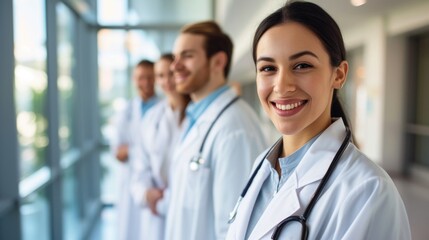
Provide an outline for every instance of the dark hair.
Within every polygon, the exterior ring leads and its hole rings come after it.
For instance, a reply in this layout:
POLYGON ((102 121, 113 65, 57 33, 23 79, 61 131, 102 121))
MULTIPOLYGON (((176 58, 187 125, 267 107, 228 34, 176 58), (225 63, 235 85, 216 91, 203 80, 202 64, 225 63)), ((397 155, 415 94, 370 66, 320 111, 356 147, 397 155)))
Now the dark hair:
MULTIPOLYGON (((315 34, 319 39, 324 47, 330 58, 330 62, 333 67, 338 67, 342 61, 346 60, 346 53, 344 43, 340 29, 335 21, 327 12, 317 5, 313 3, 300 1, 293 1, 287 3, 264 19, 260 24, 257 29, 254 36, 252 53, 254 62, 256 63, 256 50, 259 40, 267 30, 277 25, 290 22, 295 22, 304 26, 315 34)), ((335 88, 333 96, 331 110, 331 117, 342 117, 346 125, 348 125, 347 117, 339 100, 337 95, 337 91, 335 88)))
POLYGON ((193 24, 184 26, 181 30, 181 33, 187 33, 199 35, 204 35, 205 39, 204 47, 208 58, 212 57, 215 54, 219 52, 225 52, 227 56, 227 62, 224 71, 224 77, 227 77, 229 73, 232 59, 233 45, 232 41, 228 35, 224 33, 220 27, 216 22, 212 21, 203 21, 205 22, 200 22, 193 24))
POLYGON ((153 67, 154 65, 155 64, 151 61, 146 59, 142 59, 144 60, 139 61, 136 66, 137 67, 153 67))
POLYGON ((175 61, 174 60, 174 55, 170 53, 165 53, 161 55, 159 59, 160 60, 167 60, 171 62, 175 61))

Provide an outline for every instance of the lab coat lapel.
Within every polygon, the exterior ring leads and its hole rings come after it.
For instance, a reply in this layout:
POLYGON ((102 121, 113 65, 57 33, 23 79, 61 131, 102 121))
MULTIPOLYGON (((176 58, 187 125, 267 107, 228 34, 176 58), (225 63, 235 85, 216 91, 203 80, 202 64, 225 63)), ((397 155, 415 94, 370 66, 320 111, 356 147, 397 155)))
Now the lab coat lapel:
MULTIPOLYGON (((205 111, 197 120, 194 125, 188 133, 185 138, 181 140, 182 142, 178 148, 176 156, 181 156, 185 152, 190 150, 188 149, 195 149, 196 151, 192 156, 196 154, 200 147, 202 143, 204 137, 210 125, 214 120, 219 113, 236 95, 231 89, 228 89, 214 100, 205 111)), ((206 142, 206 148, 210 145, 206 142)))
POLYGON ((345 133, 345 129, 342 120, 339 119, 326 129, 313 144, 304 156, 297 168, 270 202, 250 236, 249 239, 260 239, 284 219, 292 215, 296 215, 299 209, 300 215, 304 210, 313 195, 314 191, 298 191, 298 189, 302 189, 310 184, 321 180, 325 174, 337 151, 340 146, 345 133), (305 194, 297 195, 298 192, 306 192, 305 194))
POLYGON ((321 180, 325 174, 335 155, 340 147, 343 140, 345 136, 345 127, 342 120, 338 119, 325 130, 313 144, 305 155, 298 167, 297 167, 296 171, 299 180, 297 188, 301 188, 313 182, 321 180))
POLYGON ((213 122, 218 115, 221 110, 237 95, 230 89, 228 89, 214 100, 205 111, 199 118, 196 123, 202 136, 204 136, 212 122, 213 122))
POLYGON ((197 137, 202 133, 199 133, 196 129, 198 128, 192 128, 188 133, 184 139, 182 139, 178 140, 181 141, 178 146, 175 152, 175 156, 185 156, 189 155, 188 151, 198 151, 197 146, 198 148, 201 140, 197 137))
POLYGON ((265 235, 286 217, 292 215, 300 209, 300 203, 298 197, 296 193, 296 176, 291 175, 287 182, 283 185, 279 192, 273 198, 262 215, 250 236, 249 235, 249 239, 261 239, 265 235))
MULTIPOLYGON (((236 229, 247 229, 252 211, 262 185, 267 177, 269 176, 270 172, 270 164, 268 161, 264 161, 258 173, 255 177, 246 194, 245 198, 243 198, 240 206, 243 209, 238 209, 239 214, 237 214, 235 220, 238 226, 237 225, 236 229)), ((246 232, 244 231, 237 231, 235 239, 244 239, 246 232)))

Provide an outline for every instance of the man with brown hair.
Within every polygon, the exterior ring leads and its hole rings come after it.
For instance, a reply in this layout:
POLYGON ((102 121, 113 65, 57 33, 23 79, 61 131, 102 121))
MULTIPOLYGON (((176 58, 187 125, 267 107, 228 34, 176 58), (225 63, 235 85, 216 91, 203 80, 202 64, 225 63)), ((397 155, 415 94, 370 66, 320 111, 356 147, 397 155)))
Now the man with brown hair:
POLYGON ((173 53, 176 58, 170 67, 173 71, 177 90, 190 95, 192 102, 186 109, 187 121, 178 146, 173 156, 174 163, 171 201, 167 216, 166 239, 182 240, 205 239, 224 239, 228 229, 228 218, 251 170, 253 161, 266 146, 266 140, 259 126, 257 117, 249 105, 239 98, 234 90, 228 86, 226 78, 230 69, 233 45, 230 39, 214 21, 207 21, 189 25, 184 27, 176 40, 173 53))
POLYGON ((130 184, 133 178, 136 174, 141 161, 140 137, 139 135, 142 119, 150 117, 147 113, 159 100, 155 94, 154 85, 155 78, 154 71, 154 63, 148 60, 141 60, 136 66, 133 71, 133 81, 137 97, 130 100, 126 108, 118 114, 115 120, 115 128, 114 137, 111 142, 111 150, 120 163, 121 172, 120 187, 120 195, 116 206, 118 214, 118 231, 116 239, 123 240, 128 240, 141 239, 140 224, 140 206, 133 201, 130 191, 130 184))

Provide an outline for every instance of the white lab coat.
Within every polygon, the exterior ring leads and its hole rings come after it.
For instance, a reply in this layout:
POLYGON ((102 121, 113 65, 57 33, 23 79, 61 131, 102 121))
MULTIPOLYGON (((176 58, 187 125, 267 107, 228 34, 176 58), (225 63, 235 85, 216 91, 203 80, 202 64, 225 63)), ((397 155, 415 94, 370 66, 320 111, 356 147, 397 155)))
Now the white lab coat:
POLYGON ((141 99, 137 97, 129 101, 129 102, 125 109, 119 113, 115 123, 115 136, 111 143, 111 151, 115 154, 119 145, 126 144, 129 146, 129 155, 128 162, 120 164, 121 168, 120 191, 120 195, 116 206, 118 214, 118 225, 117 240, 139 240, 140 230, 140 216, 139 212, 140 208, 132 199, 131 195, 129 192, 129 188, 131 180, 131 163, 136 151, 134 150, 138 136, 137 136, 136 131, 139 127, 139 122, 141 119, 141 99))
POLYGON ((148 189, 153 187, 157 188, 166 189, 168 185, 172 152, 177 141, 180 130, 179 123, 180 113, 172 110, 167 101, 167 99, 157 104, 146 113, 147 116, 143 120, 140 134, 141 138, 141 159, 139 159, 134 174, 131 187, 131 192, 136 203, 141 206, 141 239, 148 240, 152 239, 157 240, 164 239, 164 231, 166 208, 168 203, 166 199, 160 200, 159 215, 152 214, 147 204, 145 194, 148 189))
POLYGON ((184 139, 182 138, 174 155, 176 163, 174 179, 172 186, 171 200, 167 215, 166 240, 201 240, 224 239, 228 228, 229 211, 233 207, 238 196, 245 183, 246 177, 250 172, 253 160, 261 150, 267 146, 265 138, 258 124, 257 117, 250 107, 241 99, 232 104, 219 118, 212 129, 205 144, 202 155, 206 162, 200 169, 194 172, 189 169, 189 162, 198 152, 204 136, 214 119, 225 105, 226 105, 237 95, 229 89, 217 97, 197 120, 184 139))
MULTIPOLYGON (((361 153, 353 144, 349 144, 332 176, 308 218, 309 234, 308 239, 336 239, 357 239, 404 240, 411 239, 408 218, 401 198, 394 184, 387 173, 361 153)), ((308 204, 345 136, 345 126, 340 118, 323 132, 313 144, 303 158, 293 173, 270 202, 250 235, 248 239, 270 239, 276 225, 284 219, 292 215, 301 215, 305 210, 308 204)), ((226 239, 231 240, 244 239, 253 207, 263 182, 270 173, 271 164, 265 161, 240 205, 235 220, 231 225, 226 239)), ((279 239, 300 239, 300 230, 298 222, 284 228, 279 239)), ((259 163, 265 153, 259 157, 255 164, 259 163)))

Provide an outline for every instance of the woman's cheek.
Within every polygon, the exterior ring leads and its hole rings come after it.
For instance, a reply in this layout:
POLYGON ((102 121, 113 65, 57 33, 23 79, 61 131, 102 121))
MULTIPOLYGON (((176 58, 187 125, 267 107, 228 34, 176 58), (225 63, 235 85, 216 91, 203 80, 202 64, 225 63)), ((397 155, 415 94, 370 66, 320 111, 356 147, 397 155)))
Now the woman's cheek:
POLYGON ((265 79, 257 78, 257 90, 258 96, 262 105, 264 106, 267 104, 267 100, 272 91, 272 85, 268 79, 265 79))

